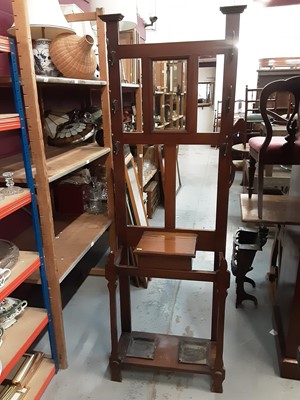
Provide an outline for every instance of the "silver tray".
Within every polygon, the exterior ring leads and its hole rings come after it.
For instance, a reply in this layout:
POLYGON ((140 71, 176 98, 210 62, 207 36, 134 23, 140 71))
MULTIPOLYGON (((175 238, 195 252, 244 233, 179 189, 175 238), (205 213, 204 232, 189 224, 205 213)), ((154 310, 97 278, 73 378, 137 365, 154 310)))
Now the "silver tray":
POLYGON ((4 269, 5 268, 12 269, 18 260, 19 256, 19 250, 17 246, 13 243, 7 240, 1 239, 0 240, 0 268, 4 269))

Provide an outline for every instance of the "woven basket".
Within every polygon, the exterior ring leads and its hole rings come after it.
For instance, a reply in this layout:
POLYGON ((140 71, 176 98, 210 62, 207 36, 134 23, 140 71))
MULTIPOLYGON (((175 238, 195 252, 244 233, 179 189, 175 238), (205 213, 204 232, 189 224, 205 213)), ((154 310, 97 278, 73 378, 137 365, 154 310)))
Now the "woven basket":
POLYGON ((97 65, 96 56, 92 48, 94 41, 91 35, 80 36, 68 33, 59 35, 50 43, 50 54, 52 61, 60 72, 62 73, 64 77, 82 79, 94 79, 94 75, 97 65))

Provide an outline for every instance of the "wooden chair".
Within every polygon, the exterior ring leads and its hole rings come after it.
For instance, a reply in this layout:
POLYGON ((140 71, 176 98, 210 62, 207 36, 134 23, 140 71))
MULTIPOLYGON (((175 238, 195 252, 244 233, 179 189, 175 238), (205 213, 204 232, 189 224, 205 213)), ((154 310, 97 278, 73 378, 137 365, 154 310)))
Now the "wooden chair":
POLYGON ((298 131, 300 84, 300 77, 298 76, 283 80, 277 80, 266 85, 261 92, 260 101, 260 110, 266 129, 266 137, 254 137, 249 140, 249 151, 250 155, 249 168, 249 181, 248 194, 250 199, 254 190, 253 185, 256 166, 258 170, 258 217, 262 220, 263 208, 263 196, 264 174, 264 166, 269 165, 281 164, 300 165, 300 139, 295 135, 298 131), (287 136, 273 136, 273 129, 268 114, 267 106, 269 97, 273 92, 290 92, 294 97, 294 107, 286 125, 287 136))

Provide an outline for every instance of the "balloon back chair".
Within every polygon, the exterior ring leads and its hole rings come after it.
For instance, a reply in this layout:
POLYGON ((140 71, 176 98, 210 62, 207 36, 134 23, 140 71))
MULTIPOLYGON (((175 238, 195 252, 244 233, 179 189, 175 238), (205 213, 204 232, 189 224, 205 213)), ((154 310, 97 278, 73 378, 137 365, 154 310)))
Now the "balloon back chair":
POLYGON ((300 78, 299 76, 283 80, 276 80, 266 85, 263 89, 260 96, 260 110, 266 129, 266 136, 253 137, 249 141, 249 179, 248 196, 251 198, 254 188, 253 188, 255 169, 258 168, 258 181, 257 185, 258 201, 258 218, 262 220, 263 208, 263 197, 264 175, 264 169, 265 165, 279 165, 283 164, 294 165, 300 165, 300 139, 297 134, 300 122, 299 117, 300 78), (294 98, 292 110, 286 124, 287 136, 273 136, 273 128, 270 120, 268 116, 269 114, 267 107, 269 96, 276 92, 287 92, 292 94, 294 98))

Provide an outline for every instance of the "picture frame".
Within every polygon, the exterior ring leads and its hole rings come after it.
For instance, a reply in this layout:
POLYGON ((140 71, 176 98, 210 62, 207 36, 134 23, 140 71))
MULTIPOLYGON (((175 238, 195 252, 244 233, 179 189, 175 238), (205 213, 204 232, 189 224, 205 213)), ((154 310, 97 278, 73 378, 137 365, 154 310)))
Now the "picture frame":
POLYGON ((125 177, 129 200, 129 204, 132 215, 133 216, 135 225, 142 226, 149 226, 148 219, 145 206, 143 199, 143 193, 139 182, 136 165, 133 157, 131 153, 125 158, 126 169, 125 167, 125 177))

